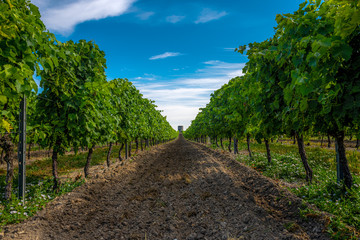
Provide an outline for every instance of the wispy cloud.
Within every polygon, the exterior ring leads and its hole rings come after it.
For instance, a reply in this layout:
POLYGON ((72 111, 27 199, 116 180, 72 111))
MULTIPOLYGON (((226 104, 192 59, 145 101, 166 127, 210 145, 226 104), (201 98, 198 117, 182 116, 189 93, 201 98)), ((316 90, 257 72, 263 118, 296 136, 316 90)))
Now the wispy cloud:
POLYGON ((170 82, 165 85, 149 84, 144 85, 138 84, 136 85, 137 87, 145 97, 155 100, 159 110, 164 110, 163 115, 167 116, 167 119, 175 130, 178 125, 182 125, 186 128, 190 125, 190 121, 194 119, 199 110, 200 106, 205 106, 209 100, 209 94, 215 90, 210 88, 203 88, 191 87, 184 85, 181 87, 177 86, 175 89, 171 89, 171 84, 176 84, 176 82, 170 82))
POLYGON ((164 115, 166 115, 169 122, 175 128, 179 125, 183 125, 186 129, 195 117, 201 107, 204 107, 209 102, 210 94, 234 77, 243 75, 242 70, 245 64, 243 63, 230 63, 217 60, 203 62, 203 68, 199 69, 193 73, 188 75, 185 75, 171 79, 164 79, 158 76, 154 76, 154 81, 149 82, 145 82, 141 79, 134 79, 137 87, 145 97, 155 100, 158 107, 158 109, 164 110, 164 115))
POLYGON ((157 76, 153 74, 144 73, 143 76, 140 76, 133 79, 138 80, 143 80, 152 81, 157 79, 157 76))
POLYGON ((203 9, 200 15, 196 21, 194 22, 197 24, 201 23, 205 23, 211 21, 219 19, 222 17, 226 16, 228 13, 225 11, 221 11, 221 12, 210 9, 208 8, 204 8, 206 9, 203 9))
POLYGON ((164 110, 163 114, 167 116, 167 119, 173 128, 177 130, 177 126, 182 125, 185 129, 189 127, 189 119, 193 120, 199 111, 199 108, 195 106, 185 106, 181 104, 168 104, 162 106, 162 110, 164 110))
POLYGON ((138 14, 137 17, 142 20, 146 20, 148 19, 156 13, 153 12, 145 12, 138 14))
POLYGON ((48 29, 63 35, 67 35, 71 34, 74 30, 75 26, 83 22, 91 20, 96 20, 103 19, 108 17, 117 16, 124 14, 131 6, 136 0, 85 0, 65 1, 61 1, 62 4, 57 3, 55 4, 51 3, 51 4, 46 3, 42 0, 32 0, 33 3, 39 5, 43 20, 48 29))
POLYGON ((216 60, 212 60, 210 61, 204 62, 206 68, 200 69, 197 71, 205 75, 209 75, 217 78, 221 77, 229 79, 233 78, 237 76, 241 76, 243 75, 242 70, 245 65, 245 63, 230 63, 216 60))
POLYGON ((181 53, 177 52, 165 52, 165 53, 153 56, 149 58, 149 60, 153 60, 162 59, 170 57, 173 57, 182 55, 181 53))
POLYGON ((148 85, 150 84, 142 85, 140 83, 141 91, 144 95, 150 96, 150 98, 158 98, 157 103, 171 102, 180 104, 183 103, 183 105, 191 106, 195 103, 200 104, 198 103, 206 104, 206 97, 204 100, 204 97, 209 95, 209 92, 213 91, 213 88, 199 88, 191 87, 183 85, 183 87, 178 87, 174 89, 169 89, 171 86, 164 84, 160 84, 148 85))
POLYGON ((186 17, 184 16, 173 15, 166 17, 166 21, 171 23, 175 23, 174 24, 179 22, 181 21, 186 17))
POLYGON ((214 78, 209 77, 207 78, 186 78, 182 80, 179 81, 179 83, 189 86, 204 87, 211 86, 211 88, 207 89, 213 91, 219 88, 231 79, 226 76, 220 76, 222 77, 214 78))
POLYGON ((226 51, 235 51, 235 47, 231 48, 222 48, 226 51))

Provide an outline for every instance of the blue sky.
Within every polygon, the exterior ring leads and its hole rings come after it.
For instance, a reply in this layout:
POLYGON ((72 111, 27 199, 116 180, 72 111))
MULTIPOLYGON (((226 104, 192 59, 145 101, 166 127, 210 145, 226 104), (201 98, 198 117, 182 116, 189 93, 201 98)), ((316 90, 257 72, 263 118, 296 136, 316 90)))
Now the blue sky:
POLYGON ((273 35, 276 24, 275 17, 277 13, 288 13, 297 10, 302 0, 254 0, 250 1, 238 0, 147 0, 32 0, 40 9, 42 19, 49 30, 61 41, 86 39, 95 41, 106 54, 107 62, 107 69, 106 73, 109 80, 116 78, 127 78, 134 83, 144 96, 155 101, 172 126, 176 129, 179 124, 187 128, 195 117, 200 107, 204 107, 210 99, 210 94, 232 78, 242 74, 242 69, 247 60, 246 57, 234 52, 235 47, 253 42, 259 42, 265 40, 273 35))

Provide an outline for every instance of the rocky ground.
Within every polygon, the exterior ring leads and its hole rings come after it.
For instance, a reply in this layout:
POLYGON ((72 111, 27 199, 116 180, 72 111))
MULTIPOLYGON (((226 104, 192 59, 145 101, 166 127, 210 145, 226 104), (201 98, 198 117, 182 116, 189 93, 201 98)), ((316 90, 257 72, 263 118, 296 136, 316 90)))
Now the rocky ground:
POLYGON ((58 198, 48 204, 46 208, 33 217, 22 223, 4 228, 3 239, 145 239, 189 239, 292 239, 329 239, 325 232, 324 218, 314 215, 305 220, 299 216, 299 208, 305 207, 301 200, 269 179, 235 161, 229 156, 196 143, 189 142, 180 136, 178 140, 153 148, 152 150, 140 153, 133 161, 114 165, 110 168, 93 173, 93 178, 73 192, 58 198))

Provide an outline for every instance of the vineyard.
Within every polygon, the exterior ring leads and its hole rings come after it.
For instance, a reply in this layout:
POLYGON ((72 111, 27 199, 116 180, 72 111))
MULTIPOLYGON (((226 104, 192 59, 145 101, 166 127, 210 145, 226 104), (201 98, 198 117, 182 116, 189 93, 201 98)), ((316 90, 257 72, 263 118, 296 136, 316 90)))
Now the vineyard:
POLYGON ((210 102, 197 115, 183 134, 176 132, 153 101, 144 97, 131 81, 125 78, 108 79, 105 72, 107 68, 105 54, 95 42, 85 40, 60 42, 43 24, 38 7, 26 0, 0 0, 0 192, 0 239, 230 239, 358 239, 360 235, 360 152, 360 0, 307 0, 293 13, 276 15, 275 34, 267 40, 238 47, 235 51, 248 59, 241 76, 236 77, 211 94, 210 102), (19 158, 19 168, 13 163, 19 158), (20 160, 27 158, 26 164, 20 160))
POLYGON ((144 98, 132 83, 125 79, 114 79, 108 82, 105 73, 106 64, 105 53, 92 41, 81 40, 77 43, 70 41, 63 43, 57 40, 54 35, 47 31, 40 18, 40 14, 36 6, 25 0, 0 2, 1 19, 0 36, 1 53, 0 58, 0 107, 1 111, 0 128, 0 135, 1 161, 6 161, 6 184, 4 196, 4 200, 10 200, 13 191, 14 163, 16 146, 22 133, 18 131, 20 108, 20 101, 27 103, 26 112, 26 141, 30 150, 32 145, 38 144, 41 148, 51 149, 53 187, 56 192, 61 184, 58 174, 58 156, 62 155, 71 150, 76 153, 79 149, 89 149, 84 169, 84 176, 88 176, 93 152, 96 145, 109 145, 107 162, 110 166, 109 158, 114 143, 120 143, 119 157, 122 161, 121 152, 125 145, 127 158, 128 146, 133 141, 138 146, 144 140, 147 147, 174 138, 177 134, 166 120, 156 108, 154 101, 144 98), (33 77, 35 75, 41 79, 39 83, 41 89, 38 93, 38 86, 33 77))
MULTIPOLYGON (((300 5, 300 9, 292 14, 278 15, 276 19, 278 24, 275 35, 270 39, 260 43, 252 43, 247 46, 242 46, 235 50, 241 53, 246 53, 249 60, 244 69, 244 76, 234 78, 211 96, 210 102, 197 116, 188 130, 186 136, 193 139, 204 136, 234 138, 235 146, 238 139, 246 137, 249 142, 251 136, 259 142, 264 141, 267 146, 270 139, 284 134, 295 137, 298 143, 299 151, 306 173, 306 180, 312 183, 313 173, 308 163, 304 145, 304 136, 320 135, 331 136, 336 139, 339 160, 340 180, 344 180, 346 187, 351 188, 353 181, 346 157, 344 142, 345 135, 354 135, 360 138, 359 124, 360 96, 359 66, 360 52, 359 17, 358 2, 325 1, 323 4, 321 0, 306 2, 300 5)), ((267 157, 270 164, 271 160, 270 149, 267 148, 267 157)))
MULTIPOLYGON (((273 172, 274 165, 280 168, 285 164, 301 162, 306 181, 310 186, 323 184, 324 178, 313 173, 319 171, 312 166, 323 168, 330 164, 325 156, 320 167, 316 162, 310 162, 304 142, 312 138, 335 138, 335 153, 330 158, 336 163, 335 171, 328 169, 325 175, 334 174, 326 186, 322 186, 318 191, 324 194, 335 194, 340 188, 343 193, 351 191, 351 196, 344 196, 343 201, 351 200, 359 203, 358 191, 359 177, 358 153, 354 155, 357 160, 349 165, 348 158, 354 152, 346 153, 344 142, 345 137, 360 139, 359 119, 360 101, 360 81, 359 77, 360 61, 360 16, 358 1, 319 1, 305 1, 297 11, 291 14, 276 15, 277 24, 274 36, 266 41, 238 47, 235 51, 247 55, 249 60, 243 71, 245 75, 234 78, 213 93, 209 103, 202 109, 185 133, 185 137, 201 142, 206 142, 209 136, 215 147, 223 147, 223 139, 227 141, 228 150, 232 152, 232 140, 234 154, 239 153, 238 146, 239 140, 245 139, 248 157, 247 164, 256 168, 273 172), (284 137, 293 138, 298 147, 298 156, 274 155, 271 151, 269 143, 284 137), (251 147, 252 139, 265 145, 264 155, 253 154, 251 147), (287 157, 296 161, 287 162, 287 157), (284 159, 278 163, 279 158, 284 159)), ((352 205, 344 215, 352 215, 355 219, 347 220, 348 224, 358 225, 360 209, 352 205)), ((311 161, 319 161, 323 154, 318 154, 317 158, 311 157, 311 161)), ((276 177, 289 179, 290 171, 288 176, 276 177)))

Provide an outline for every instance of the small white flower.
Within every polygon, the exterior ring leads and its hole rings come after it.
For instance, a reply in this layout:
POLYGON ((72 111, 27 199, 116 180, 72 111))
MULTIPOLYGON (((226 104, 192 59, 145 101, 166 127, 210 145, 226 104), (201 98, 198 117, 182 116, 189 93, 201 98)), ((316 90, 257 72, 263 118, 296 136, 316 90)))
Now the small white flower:
POLYGON ((28 213, 26 212, 23 213, 25 214, 23 215, 28 216, 28 213))
POLYGON ((16 211, 10 211, 10 214, 16 214, 18 212, 16 211))

